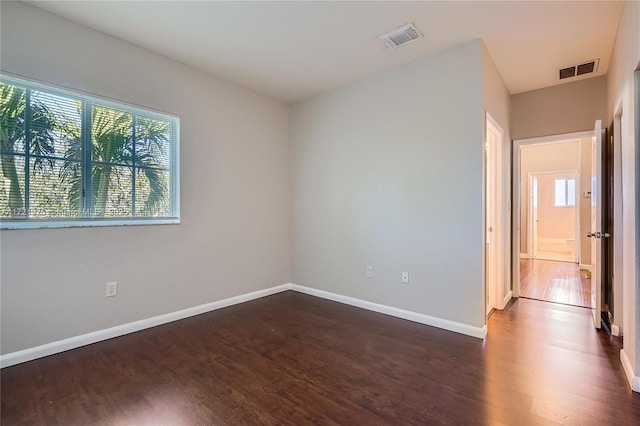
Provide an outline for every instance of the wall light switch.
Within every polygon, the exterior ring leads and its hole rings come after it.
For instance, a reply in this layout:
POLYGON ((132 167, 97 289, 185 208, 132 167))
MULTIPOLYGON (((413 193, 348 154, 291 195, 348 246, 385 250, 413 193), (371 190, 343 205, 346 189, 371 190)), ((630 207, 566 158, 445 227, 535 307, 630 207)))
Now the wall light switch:
POLYGON ((409 273, 407 272, 402 272, 402 276, 401 279, 402 283, 409 283, 409 273))

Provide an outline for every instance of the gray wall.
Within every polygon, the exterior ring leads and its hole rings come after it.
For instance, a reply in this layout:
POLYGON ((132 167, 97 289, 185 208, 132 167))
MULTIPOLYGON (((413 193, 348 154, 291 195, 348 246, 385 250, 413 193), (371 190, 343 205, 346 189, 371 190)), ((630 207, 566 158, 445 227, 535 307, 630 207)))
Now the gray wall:
POLYGON ((292 153, 293 211, 292 282, 303 285, 479 327, 484 325, 482 193, 483 189, 482 134, 484 126, 482 91, 482 42, 474 41, 438 55, 369 77, 292 107, 290 139, 292 153), (401 271, 410 272, 410 284, 401 284, 401 271), (365 265, 374 266, 374 279, 366 278, 365 265))
POLYGON ((607 125, 604 121, 606 117, 606 77, 602 76, 572 83, 563 84, 528 92, 512 95, 511 99, 512 113, 511 131, 513 140, 583 131, 593 130, 595 121, 599 119, 603 120, 603 125, 607 125))
POLYGON ((1 231, 0 238, 2 353, 7 353, 77 335, 290 282, 290 215, 289 164, 287 138, 288 112, 286 105, 189 68, 176 62, 39 10, 23 3, 1 2, 1 65, 3 71, 179 115, 181 119, 181 183, 182 225, 39 230, 1 231), (105 299, 105 282, 119 280, 119 296, 105 299))

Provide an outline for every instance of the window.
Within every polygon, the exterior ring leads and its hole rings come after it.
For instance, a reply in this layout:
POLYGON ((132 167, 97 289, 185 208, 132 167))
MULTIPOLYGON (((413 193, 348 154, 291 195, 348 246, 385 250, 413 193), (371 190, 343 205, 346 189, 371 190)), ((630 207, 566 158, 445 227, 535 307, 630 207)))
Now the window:
POLYGON ((575 179, 555 179, 555 207, 564 207, 575 206, 575 179))
POLYGON ((0 160, 2 181, 0 181, 0 224, 3 229, 16 228, 135 224, 152 223, 179 223, 178 146, 179 119, 171 116, 2 76, 0 80, 0 160))

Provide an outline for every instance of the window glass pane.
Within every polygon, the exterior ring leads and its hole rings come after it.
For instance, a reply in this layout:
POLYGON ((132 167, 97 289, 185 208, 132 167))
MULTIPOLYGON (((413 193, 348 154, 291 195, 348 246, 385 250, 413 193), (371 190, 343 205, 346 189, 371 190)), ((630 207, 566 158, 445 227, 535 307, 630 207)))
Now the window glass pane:
MULTIPOLYGON (((63 207, 79 210, 84 208, 83 203, 83 181, 81 159, 81 152, 79 148, 80 144, 78 144, 77 149, 66 153, 65 160, 60 168, 59 173, 61 184, 66 190, 66 197, 64 201, 63 207)), ((87 216, 88 212, 81 213, 75 216, 87 216)))
POLYGON ((97 217, 123 217, 132 216, 132 175, 130 167, 126 167, 107 165, 97 165, 93 167, 92 180, 93 202, 92 216, 97 217))
POLYGON ((80 177, 74 178, 66 171, 80 164, 71 165, 68 161, 32 158, 30 162, 31 173, 29 183, 29 217, 44 219, 48 218, 55 219, 76 218, 82 216, 81 184, 80 177))
POLYGON ((566 179, 556 179, 555 182, 555 206, 557 207, 566 205, 565 180, 566 179))
POLYGON ((82 105, 80 100, 33 90, 30 97, 31 105, 31 130, 30 155, 45 156, 66 157, 70 151, 77 151, 81 142, 81 111, 82 105))
POLYGON ((64 90, 1 76, 0 87, 0 217, 0 228, 17 228, 39 226, 26 223, 32 219, 43 222, 43 226, 70 226, 65 219, 82 219, 83 226, 93 218, 115 218, 117 223, 129 218, 165 218, 178 219, 178 176, 174 156, 177 152, 179 122, 176 118, 126 105, 85 96, 64 90), (50 224, 45 222, 50 219, 60 221, 50 224))
POLYGON ((137 169, 136 176, 136 217, 166 217, 170 216, 169 192, 169 172, 155 169, 137 169))
POLYGON ((0 158, 2 169, 2 180, 0 183, 0 217, 18 217, 25 216, 26 212, 24 199, 25 195, 25 159, 23 156, 3 155, 0 158))
POLYGON ((575 195, 576 197, 575 190, 575 179, 568 179, 567 182, 567 205, 570 206, 575 206, 575 195))
POLYGON ((102 163, 126 165, 132 164, 133 147, 132 132, 133 117, 132 113, 126 111, 98 105, 94 105, 92 109, 92 130, 91 128, 93 149, 92 156, 92 161, 102 163))
POLYGON ((25 152, 25 132, 26 96, 25 89, 0 81, 0 151, 4 153, 25 152))
POLYGON ((140 115, 136 115, 136 166, 157 167, 167 169, 170 167, 170 145, 171 129, 169 121, 140 115))

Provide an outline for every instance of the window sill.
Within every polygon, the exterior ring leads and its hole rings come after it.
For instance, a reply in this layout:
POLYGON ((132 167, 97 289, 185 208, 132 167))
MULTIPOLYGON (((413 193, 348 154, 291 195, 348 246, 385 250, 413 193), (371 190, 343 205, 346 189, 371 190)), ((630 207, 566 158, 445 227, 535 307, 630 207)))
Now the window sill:
POLYGON ((31 220, 27 221, 11 220, 0 221, 0 230, 38 229, 59 228, 103 227, 126 226, 153 225, 167 225, 180 224, 180 218, 159 218, 157 219, 103 219, 81 220, 63 220, 59 221, 45 220, 31 220))

